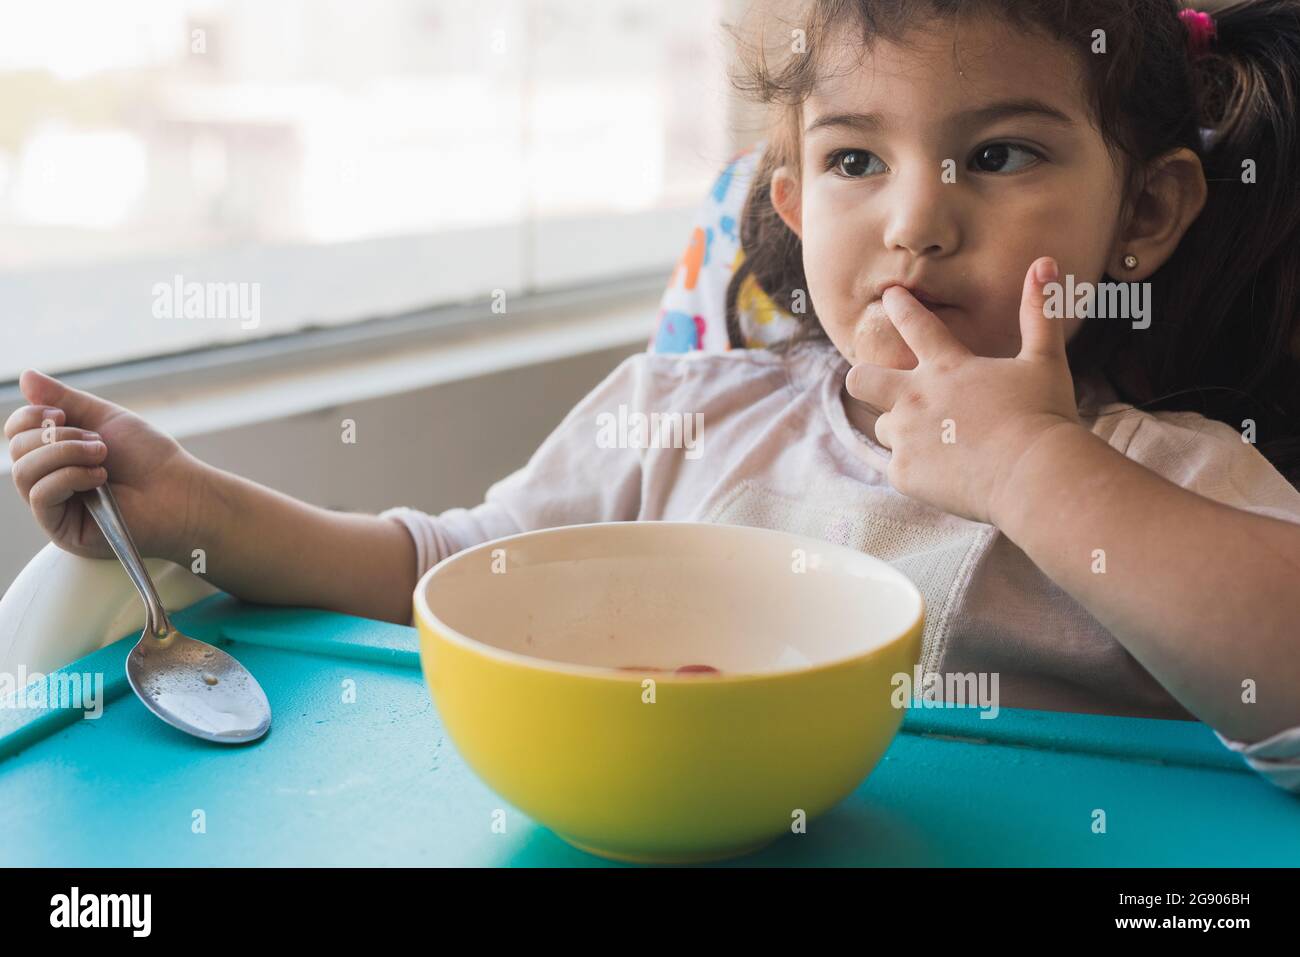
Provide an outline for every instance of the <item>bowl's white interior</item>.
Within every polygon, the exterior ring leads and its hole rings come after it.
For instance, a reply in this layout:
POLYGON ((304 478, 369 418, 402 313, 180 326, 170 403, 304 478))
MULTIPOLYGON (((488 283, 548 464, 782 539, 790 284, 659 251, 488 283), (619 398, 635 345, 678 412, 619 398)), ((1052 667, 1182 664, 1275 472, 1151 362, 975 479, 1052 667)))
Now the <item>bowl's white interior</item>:
POLYGON ((777 671, 840 660, 888 643, 902 634, 920 615, 921 596, 911 582, 888 564, 847 548, 766 530, 716 524, 627 522, 564 527, 531 533, 461 552, 424 579, 422 596, 430 612, 450 628, 475 641, 520 654, 566 663, 604 667, 637 666, 671 669, 688 664, 706 664, 728 673, 777 671))

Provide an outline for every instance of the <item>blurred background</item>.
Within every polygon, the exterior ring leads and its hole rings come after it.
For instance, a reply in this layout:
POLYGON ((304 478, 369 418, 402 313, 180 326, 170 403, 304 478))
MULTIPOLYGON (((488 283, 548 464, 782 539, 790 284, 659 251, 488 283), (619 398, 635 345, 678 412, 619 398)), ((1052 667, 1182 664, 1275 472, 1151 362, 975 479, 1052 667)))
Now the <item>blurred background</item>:
MULTIPOLYGON (((399 503, 435 511, 478 503, 489 484, 522 464, 578 398, 653 335, 658 299, 688 238, 694 213, 727 160, 763 135, 761 118, 729 91, 730 42, 722 26, 753 12, 740 0, 276 0, 47 0, 8 8, 0 49, 0 413, 24 404, 15 380, 32 366, 139 411, 207 461, 327 507, 374 511, 399 503), (193 282, 230 292, 225 308, 189 315, 180 294, 193 282), (356 421, 356 445, 338 439, 343 419, 356 421)), ((0 590, 45 542, 14 488, 0 448, 0 590)))

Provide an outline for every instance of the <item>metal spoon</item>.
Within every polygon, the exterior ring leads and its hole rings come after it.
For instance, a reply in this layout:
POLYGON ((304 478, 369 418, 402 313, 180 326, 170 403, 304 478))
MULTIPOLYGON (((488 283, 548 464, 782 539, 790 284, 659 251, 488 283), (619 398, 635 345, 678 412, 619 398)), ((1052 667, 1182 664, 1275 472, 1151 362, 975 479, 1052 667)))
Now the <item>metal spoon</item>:
POLYGON ((82 494, 83 501, 125 569, 146 605, 146 624, 140 639, 127 658, 126 670, 129 683, 144 705, 162 720, 184 732, 209 741, 238 744, 260 739, 270 727, 271 717, 269 702, 255 678, 233 657, 214 646, 186 636, 172 626, 110 490, 107 482, 82 494))

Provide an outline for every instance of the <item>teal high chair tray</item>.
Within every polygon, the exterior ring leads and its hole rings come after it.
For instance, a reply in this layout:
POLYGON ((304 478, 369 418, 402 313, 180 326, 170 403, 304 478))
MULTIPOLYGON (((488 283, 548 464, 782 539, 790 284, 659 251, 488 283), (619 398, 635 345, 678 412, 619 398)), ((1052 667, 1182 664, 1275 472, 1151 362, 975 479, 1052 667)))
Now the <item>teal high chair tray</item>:
MULTIPOLYGON (((99 719, 85 719, 80 710, 0 708, 0 866, 621 865, 583 854, 505 803, 473 776, 445 735, 421 674, 416 629, 321 611, 250 605, 218 593, 173 616, 179 628, 194 637, 224 646, 251 670, 268 694, 274 717, 270 734, 258 744, 234 748, 192 739, 159 721, 132 695, 123 671, 135 634, 63 668, 61 673, 104 673, 104 707, 99 719)), ((806 828, 733 865, 1029 866, 1293 866, 1300 863, 1300 799, 1258 778, 1201 723, 1006 709, 990 721, 973 709, 913 708, 882 762, 853 794, 806 828), (1104 811, 1104 834, 1094 828, 1104 811)))

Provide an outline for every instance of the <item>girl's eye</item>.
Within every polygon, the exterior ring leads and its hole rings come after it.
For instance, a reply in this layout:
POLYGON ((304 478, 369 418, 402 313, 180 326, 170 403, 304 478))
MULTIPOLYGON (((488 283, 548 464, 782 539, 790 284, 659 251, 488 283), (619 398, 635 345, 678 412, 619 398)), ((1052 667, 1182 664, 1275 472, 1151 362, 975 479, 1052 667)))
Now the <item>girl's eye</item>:
MULTIPOLYGON (((979 172, 998 173, 1016 172, 1031 165, 1033 161, 1042 159, 1041 154, 1030 148, 1009 143, 994 143, 979 149, 971 163, 979 172), (1027 158, 1018 162, 1012 157, 1016 152, 1027 158)), ((835 171, 838 175, 852 179, 862 178, 872 172, 871 165, 873 161, 884 168, 878 157, 868 151, 853 149, 843 149, 832 152, 827 158, 826 169, 835 171)))
POLYGON ((867 172, 862 167, 870 165, 870 159, 879 162, 878 158, 865 150, 848 150, 837 150, 830 154, 826 163, 826 168, 835 170, 837 174, 849 178, 861 178, 867 172))
POLYGON ((976 165, 986 163, 991 167, 1000 168, 979 168, 980 172, 1016 172, 1031 164, 1034 159, 1042 159, 1041 154, 1029 148, 1009 143, 999 143, 986 146, 978 150, 973 161, 976 165), (1029 163, 1024 163, 1009 170, 1004 167, 1011 152, 1018 152, 1028 155, 1031 159, 1029 163))

